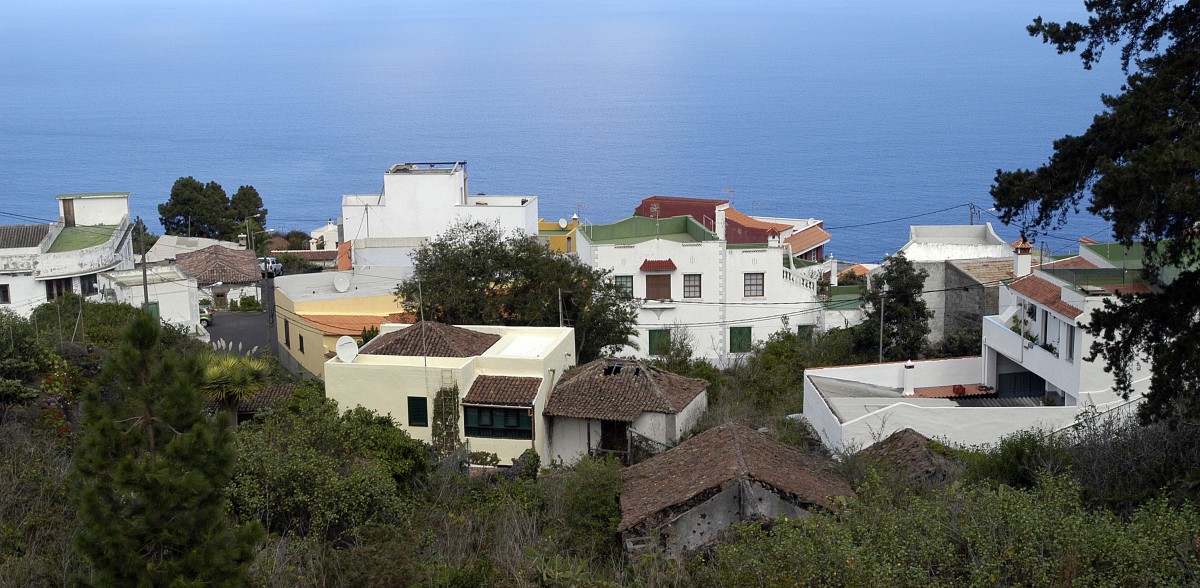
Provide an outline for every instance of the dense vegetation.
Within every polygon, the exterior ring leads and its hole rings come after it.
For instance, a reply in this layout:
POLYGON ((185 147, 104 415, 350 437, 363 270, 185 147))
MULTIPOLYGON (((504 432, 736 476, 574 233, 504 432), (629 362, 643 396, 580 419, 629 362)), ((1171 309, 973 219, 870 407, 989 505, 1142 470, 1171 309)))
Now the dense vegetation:
MULTIPOLYGON (((834 512, 818 512, 804 520, 741 524, 725 541, 679 563, 654 556, 624 559, 616 532, 621 482, 617 463, 587 459, 573 467, 539 471, 532 453, 502 474, 474 475, 466 469, 468 447, 442 446, 436 451, 410 438, 387 418, 361 408, 344 413, 323 395, 320 383, 307 382, 289 404, 226 433, 237 455, 219 495, 199 501, 225 513, 220 528, 267 531, 254 548, 246 579, 257 586, 469 585, 560 586, 899 585, 1184 585, 1197 583, 1200 572, 1200 518, 1194 505, 1200 494, 1200 424, 1140 425, 1130 419, 1096 418, 1065 434, 1021 433, 989 448, 934 448, 958 466, 938 483, 911 481, 895 463, 843 455, 840 467, 859 493, 834 512)), ((73 542, 93 524, 80 508, 89 462, 97 457, 87 436, 122 432, 83 426, 67 389, 96 391, 97 374, 133 370, 127 351, 100 347, 90 339, 107 340, 106 329, 86 329, 76 344, 110 359, 105 372, 79 369, 56 354, 58 310, 51 306, 53 330, 4 313, 0 327, 41 355, 3 364, 37 399, 12 408, 0 428, 0 586, 57 585, 105 578, 95 552, 73 542), (52 419, 43 418, 42 406, 64 406, 52 419), (59 373, 67 364, 74 368, 66 388, 59 373)), ((799 410, 798 384, 804 367, 836 363, 854 355, 852 333, 800 334, 788 329, 761 346, 743 363, 723 372, 691 357, 681 336, 664 362, 719 383, 705 426, 734 419, 768 427, 783 441, 823 452, 800 426, 781 416, 799 410)), ((188 418, 215 428, 228 418, 218 410, 188 418)), ((190 344, 166 334, 163 358, 190 344)), ((114 316, 120 309, 85 306, 84 316, 114 316)), ((231 398, 214 376, 211 386, 210 398, 231 398)))

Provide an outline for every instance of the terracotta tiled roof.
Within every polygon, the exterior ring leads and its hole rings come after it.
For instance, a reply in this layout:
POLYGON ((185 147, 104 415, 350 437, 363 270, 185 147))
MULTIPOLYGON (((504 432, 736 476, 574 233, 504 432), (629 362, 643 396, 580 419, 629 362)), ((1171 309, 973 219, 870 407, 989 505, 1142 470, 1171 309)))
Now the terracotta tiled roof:
POLYGON ((1003 281, 1011 276, 1014 262, 1010 259, 987 260, 967 261, 951 260, 950 263, 985 286, 999 285, 1003 281))
POLYGON ((1096 265, 1081 256, 1074 256, 1072 257, 1063 259, 1039 265, 1037 269, 1097 269, 1096 265))
MULTIPOLYGON (((251 398, 238 403, 238 413, 257 413, 268 409, 281 407, 290 400, 298 388, 297 384, 279 384, 264 388, 251 398)), ((224 410, 219 403, 209 400, 205 403, 209 410, 216 411, 224 410)))
POLYGON ((468 393, 462 400, 462 404, 484 404, 526 406, 532 406, 543 379, 534 377, 490 376, 479 376, 474 381, 468 393))
POLYGON ((961 394, 955 392, 955 385, 924 387, 920 387, 914 388, 914 397, 919 398, 946 398, 967 397, 994 394, 994 390, 990 389, 983 389, 980 384, 961 384, 962 388, 961 394))
POLYGON ((732 221, 747 228, 766 230, 773 230, 780 232, 792 228, 792 225, 779 223, 774 223, 760 220, 740 212, 732 207, 726 209, 725 214, 727 221, 732 221))
POLYGON ((1028 253, 1032 250, 1033 244, 1022 237, 1010 244, 1015 251, 1022 251, 1028 253))
POLYGON ((1010 289, 1060 314, 1070 318, 1076 318, 1083 311, 1061 300, 1061 287, 1049 281, 1032 274, 1014 281, 1008 285, 1010 289))
POLYGON ((352 250, 352 241, 347 241, 338 245, 337 254, 337 269, 340 271, 352 270, 352 258, 351 254, 352 250))
POLYGON ((50 225, 46 224, 39 225, 32 224, 30 225, 16 225, 0 226, 0 249, 36 247, 48 234, 50 225))
POLYGON ((817 247, 827 242, 831 239, 831 235, 827 232, 818 224, 797 232, 785 239, 785 243, 791 244, 793 255, 800 255, 817 247))
POLYGON ((671 259, 657 260, 646 259, 640 267, 640 271, 675 271, 677 268, 671 259))
POLYGON ((667 509, 686 502, 709 490, 715 489, 732 480, 747 480, 759 482, 786 496, 794 502, 831 507, 830 496, 852 496, 853 491, 847 482, 835 472, 831 464, 795 448, 781 443, 744 425, 732 423, 714 428, 646 461, 623 470, 624 485, 620 500, 622 515, 618 530, 624 531, 667 509))
POLYGON ((1152 291, 1148 285, 1143 283, 1133 283, 1129 284, 1113 284, 1101 286, 1108 292, 1114 294, 1140 294, 1151 293, 1152 291))
POLYGON ((644 412, 675 414, 681 411, 709 386, 707 381, 682 376, 644 365, 640 362, 607 358, 601 358, 566 372, 554 388, 543 412, 548 416, 600 419, 631 422, 644 412))
POLYGON ((213 245, 197 251, 177 254, 176 260, 179 267, 196 280, 200 286, 205 286, 218 282, 229 284, 242 284, 258 282, 262 275, 253 251, 246 250, 234 250, 218 245, 213 245))
POLYGON ((911 480, 921 482, 940 482, 952 477, 961 467, 943 454, 930 448, 930 439, 910 428, 906 428, 892 434, 887 438, 857 453, 857 457, 866 459, 869 463, 880 462, 902 473, 911 480))
POLYGON ((326 315, 304 314, 298 315, 303 319, 325 335, 359 335, 364 328, 377 328, 384 323, 398 323, 411 324, 415 322, 415 315, 411 313, 393 313, 388 315, 326 315))
POLYGON ((360 354, 375 355, 450 357, 471 357, 481 355, 500 339, 499 335, 485 333, 425 320, 403 329, 379 335, 360 350, 360 354))
POLYGON ((838 276, 846 276, 848 275, 856 277, 860 277, 867 274, 870 270, 865 266, 861 264, 856 264, 851 267, 841 272, 838 276))

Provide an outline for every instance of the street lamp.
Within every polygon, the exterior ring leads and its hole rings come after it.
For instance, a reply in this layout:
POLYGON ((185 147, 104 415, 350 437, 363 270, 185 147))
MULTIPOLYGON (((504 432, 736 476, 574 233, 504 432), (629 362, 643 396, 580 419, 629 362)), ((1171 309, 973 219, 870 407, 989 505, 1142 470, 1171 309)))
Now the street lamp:
POLYGON ((888 291, 888 286, 885 281, 881 287, 880 298, 880 317, 879 340, 879 352, 878 363, 882 363, 883 357, 883 343, 884 321, 884 314, 886 295, 888 291))

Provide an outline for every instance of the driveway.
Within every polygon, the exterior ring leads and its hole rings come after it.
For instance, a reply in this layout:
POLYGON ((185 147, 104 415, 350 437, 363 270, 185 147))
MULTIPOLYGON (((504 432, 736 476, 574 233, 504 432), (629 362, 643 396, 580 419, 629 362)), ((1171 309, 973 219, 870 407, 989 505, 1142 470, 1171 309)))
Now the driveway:
POLYGON ((212 323, 207 329, 211 335, 211 344, 219 346, 219 341, 224 341, 227 348, 244 355, 250 354, 256 347, 258 351, 269 353, 269 344, 271 335, 268 325, 268 315, 267 311, 245 312, 233 312, 221 310, 214 310, 214 318, 212 323))

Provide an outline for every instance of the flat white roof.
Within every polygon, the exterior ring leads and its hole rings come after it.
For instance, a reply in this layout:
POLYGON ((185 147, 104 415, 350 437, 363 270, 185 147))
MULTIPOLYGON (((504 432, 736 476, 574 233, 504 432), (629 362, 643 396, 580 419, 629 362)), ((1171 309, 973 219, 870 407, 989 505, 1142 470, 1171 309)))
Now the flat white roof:
POLYGON ((407 268, 377 266, 364 269, 336 272, 324 272, 308 274, 286 275, 275 278, 274 283, 275 287, 294 302, 303 302, 347 298, 387 295, 393 293, 398 284, 410 275, 411 269, 407 268), (349 276, 349 286, 346 292, 340 292, 335 288, 334 279, 337 274, 349 276))

